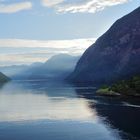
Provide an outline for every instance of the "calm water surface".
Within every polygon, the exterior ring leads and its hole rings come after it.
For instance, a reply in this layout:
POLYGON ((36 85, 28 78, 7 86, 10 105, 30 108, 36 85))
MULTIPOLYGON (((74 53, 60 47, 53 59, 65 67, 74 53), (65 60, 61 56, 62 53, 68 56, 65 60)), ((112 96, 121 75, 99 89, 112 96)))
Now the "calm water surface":
POLYGON ((55 84, 49 83, 45 81, 16 81, 14 82, 10 82, 0 87, 0 140, 128 140, 140 140, 140 103, 139 99, 132 99, 134 100, 126 99, 115 99, 95 96, 95 87, 74 86, 64 83, 55 84))

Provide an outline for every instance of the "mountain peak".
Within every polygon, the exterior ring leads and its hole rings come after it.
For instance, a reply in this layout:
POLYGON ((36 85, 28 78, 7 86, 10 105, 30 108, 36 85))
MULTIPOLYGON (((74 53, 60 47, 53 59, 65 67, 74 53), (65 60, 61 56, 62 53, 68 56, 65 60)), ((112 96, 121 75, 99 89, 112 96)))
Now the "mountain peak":
POLYGON ((140 7, 139 7, 131 13, 123 17, 115 22, 108 31, 104 34, 92 45, 87 49, 79 61, 74 71, 69 77, 70 80, 77 82, 101 82, 99 83, 105 82, 103 83, 109 82, 116 81, 114 80, 125 78, 140 73, 140 20, 140 7))

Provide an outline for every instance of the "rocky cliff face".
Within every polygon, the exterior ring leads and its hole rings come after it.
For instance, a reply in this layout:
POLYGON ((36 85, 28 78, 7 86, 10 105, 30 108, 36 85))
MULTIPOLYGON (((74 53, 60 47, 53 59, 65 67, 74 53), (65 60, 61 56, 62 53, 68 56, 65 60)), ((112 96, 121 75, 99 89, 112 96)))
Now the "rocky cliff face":
POLYGON ((77 64, 77 65, 74 71, 68 78, 70 81, 77 82, 93 82, 104 83, 108 83, 125 78, 127 78, 135 75, 140 74, 140 7, 136 9, 136 10, 120 19, 116 21, 110 29, 104 34, 91 46, 87 49, 77 64))

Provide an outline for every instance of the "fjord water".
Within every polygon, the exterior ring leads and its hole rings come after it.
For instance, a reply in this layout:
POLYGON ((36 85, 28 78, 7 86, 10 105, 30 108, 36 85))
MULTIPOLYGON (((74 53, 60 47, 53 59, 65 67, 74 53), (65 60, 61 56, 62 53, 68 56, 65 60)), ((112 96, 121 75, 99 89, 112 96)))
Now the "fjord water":
POLYGON ((139 135, 140 125, 140 111, 139 100, 137 99, 129 100, 131 99, 124 99, 126 100, 108 98, 95 96, 95 91, 96 87, 92 86, 76 86, 65 83, 49 83, 46 81, 13 81, 15 82, 10 82, 0 87, 0 140, 65 140, 120 140, 124 139, 135 140, 140 139, 140 133, 139 135))

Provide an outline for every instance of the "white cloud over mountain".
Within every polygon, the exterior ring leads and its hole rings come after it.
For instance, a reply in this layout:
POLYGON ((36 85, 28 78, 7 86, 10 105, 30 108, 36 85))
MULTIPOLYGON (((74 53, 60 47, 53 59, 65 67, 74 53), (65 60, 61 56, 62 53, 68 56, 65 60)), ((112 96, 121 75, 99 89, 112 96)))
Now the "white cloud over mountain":
POLYGON ((4 65, 21 64, 29 64, 35 62, 43 62, 45 61, 52 56, 58 54, 62 53, 66 53, 72 55, 81 55, 90 45, 94 43, 96 39, 94 38, 88 38, 86 39, 81 39, 63 40, 49 40, 45 41, 39 40, 32 40, 14 39, 0 39, 0 50, 2 50, 0 53, 0 65, 4 65))
POLYGON ((49 47, 54 48, 60 48, 58 49, 62 48, 77 47, 77 48, 80 47, 80 49, 87 46, 88 44, 89 46, 91 42, 92 43, 97 39, 93 38, 89 38, 85 39, 79 39, 63 40, 32 40, 16 39, 0 39, 0 47, 16 47, 20 48, 22 47, 33 48, 38 47, 36 48, 42 47, 40 48, 45 48, 49 47))

